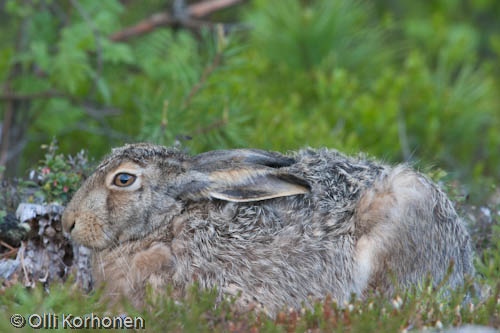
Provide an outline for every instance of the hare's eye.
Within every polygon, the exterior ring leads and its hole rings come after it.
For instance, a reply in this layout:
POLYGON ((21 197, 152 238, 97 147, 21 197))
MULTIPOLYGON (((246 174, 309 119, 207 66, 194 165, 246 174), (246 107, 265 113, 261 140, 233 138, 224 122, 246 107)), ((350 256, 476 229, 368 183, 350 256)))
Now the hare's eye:
POLYGON ((120 173, 116 175, 113 181, 114 185, 121 187, 124 187, 129 186, 135 182, 136 176, 130 174, 124 173, 120 173))

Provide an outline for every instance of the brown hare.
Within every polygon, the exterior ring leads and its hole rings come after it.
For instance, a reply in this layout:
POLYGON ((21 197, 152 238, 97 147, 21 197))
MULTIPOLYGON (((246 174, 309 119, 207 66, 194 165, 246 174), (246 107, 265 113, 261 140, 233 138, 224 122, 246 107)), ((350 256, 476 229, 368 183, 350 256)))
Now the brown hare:
POLYGON ((143 305, 147 283, 158 291, 172 284, 175 297, 182 297, 188 286, 197 281, 202 288, 216 288, 220 296, 241 294, 236 303, 243 308, 254 303, 272 317, 284 306, 297 307, 329 294, 341 304, 354 294, 362 296, 374 289, 390 295, 394 290, 394 281, 403 288, 417 284, 430 274, 435 284, 444 279, 452 261, 454 266, 446 285, 453 287, 462 284, 466 275, 473 274, 471 242, 464 223, 445 194, 427 178, 404 165, 392 167, 361 156, 349 157, 334 150, 322 149, 307 149, 285 155, 255 149, 243 149, 212 151, 193 156, 172 148, 142 143, 117 148, 101 163, 73 197, 63 214, 63 226, 73 239, 93 250, 93 276, 96 282, 105 282, 109 295, 125 295, 137 306, 143 305))

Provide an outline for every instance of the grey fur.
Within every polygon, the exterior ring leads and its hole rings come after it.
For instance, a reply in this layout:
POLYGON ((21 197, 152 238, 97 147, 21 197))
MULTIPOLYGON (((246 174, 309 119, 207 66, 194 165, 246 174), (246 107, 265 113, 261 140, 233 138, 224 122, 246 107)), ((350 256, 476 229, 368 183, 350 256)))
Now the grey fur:
POLYGON ((192 157, 177 150, 148 144, 134 144, 113 150, 76 194, 63 215, 63 224, 69 232, 74 222, 99 221, 106 239, 95 243, 87 236, 79 236, 78 240, 94 248, 96 264, 94 275, 104 275, 105 267, 121 256, 132 263, 131 267, 121 267, 127 286, 114 291, 126 293, 136 304, 141 304, 145 283, 152 283, 158 288, 171 283, 179 298, 195 280, 204 288, 216 287, 220 295, 242 293, 237 303, 243 307, 251 303, 259 305, 271 316, 284 306, 297 307, 329 294, 341 304, 353 294, 362 296, 373 289, 390 295, 394 290, 392 277, 403 287, 417 284, 429 273, 436 284, 442 280, 452 260, 454 264, 448 283, 452 288, 462 284, 465 276, 473 274, 471 243, 465 225, 444 193, 427 178, 403 165, 392 167, 362 156, 348 157, 334 150, 322 149, 307 149, 285 155, 255 150, 214 151, 192 157), (129 193, 102 189, 105 176, 126 160, 148 168, 140 192, 129 193), (244 196, 245 189, 265 187, 266 176, 278 181, 287 190, 276 189, 278 197, 262 200, 251 198, 246 202, 237 202, 231 197, 226 200, 213 199, 219 187, 234 189, 244 196), (147 255, 155 244, 163 244, 162 260, 148 259, 147 255), (211 175, 215 173, 236 172, 222 185, 211 175), (151 266, 149 276, 140 276, 140 263, 151 266), (250 174, 240 178, 240 169, 249 169, 250 174), (139 261, 136 254, 142 251, 146 255, 139 261), (290 187, 298 194, 286 194, 290 187))

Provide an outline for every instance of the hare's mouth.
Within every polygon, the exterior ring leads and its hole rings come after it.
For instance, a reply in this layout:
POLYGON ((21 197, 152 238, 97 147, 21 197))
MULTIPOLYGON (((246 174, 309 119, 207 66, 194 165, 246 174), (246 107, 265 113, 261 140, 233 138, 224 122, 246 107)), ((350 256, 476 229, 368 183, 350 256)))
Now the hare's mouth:
POLYGON ((76 242, 87 247, 98 250, 101 250, 112 246, 113 240, 110 236, 108 230, 99 222, 97 218, 94 217, 90 219, 84 219, 87 221, 76 221, 70 232, 71 234, 71 238, 76 242))

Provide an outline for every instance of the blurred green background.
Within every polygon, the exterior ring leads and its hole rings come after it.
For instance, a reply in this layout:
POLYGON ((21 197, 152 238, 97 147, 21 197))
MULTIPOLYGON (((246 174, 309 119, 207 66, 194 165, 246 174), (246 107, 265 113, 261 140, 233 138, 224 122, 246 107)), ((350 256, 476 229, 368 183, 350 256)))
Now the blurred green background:
POLYGON ((491 194, 500 177, 500 3, 495 0, 376 1, 328 0, 256 0, 242 1, 202 17, 192 18, 190 10, 200 1, 134 0, 0 0, 0 108, 1 130, 0 163, 4 177, 23 176, 45 154, 39 147, 56 137, 63 152, 74 154, 83 148, 96 159, 125 142, 148 141, 169 145, 180 144, 192 153, 221 148, 248 147, 285 151, 308 146, 336 148, 347 153, 366 152, 388 162, 407 161, 422 169, 442 168, 453 178, 466 185, 473 201, 482 200, 491 194), (116 33, 164 12, 170 13, 171 23, 154 27, 127 39, 118 38, 116 33))

